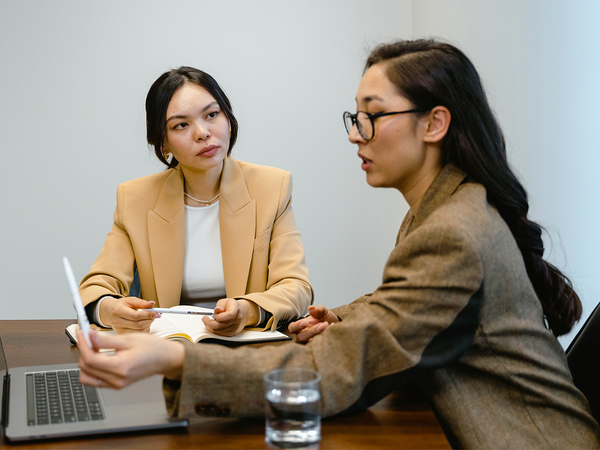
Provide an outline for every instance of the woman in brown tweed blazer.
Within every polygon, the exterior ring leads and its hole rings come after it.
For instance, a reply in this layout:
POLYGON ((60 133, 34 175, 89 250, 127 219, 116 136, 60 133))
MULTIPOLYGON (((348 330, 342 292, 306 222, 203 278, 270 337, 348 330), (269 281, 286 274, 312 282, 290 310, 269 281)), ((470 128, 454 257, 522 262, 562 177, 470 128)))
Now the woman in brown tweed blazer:
POLYGON ((583 395, 574 387, 563 350, 554 336, 568 332, 581 313, 580 301, 562 273, 544 261, 540 227, 527 217, 527 195, 507 164, 503 136, 490 110, 477 72, 466 56, 453 46, 433 41, 401 41, 376 48, 369 58, 357 94, 357 113, 344 115, 351 142, 356 144, 369 185, 398 188, 410 206, 384 270, 382 285, 372 293, 331 311, 323 307, 313 308, 311 317, 289 325, 304 345, 290 344, 267 349, 224 349, 213 346, 185 346, 138 335, 129 340, 93 335, 94 346, 117 347, 117 356, 107 356, 82 347, 82 380, 87 384, 119 387, 156 372, 166 375, 167 399, 174 414, 185 417, 210 411, 237 416, 262 415, 262 374, 276 367, 310 367, 321 372, 324 415, 367 407, 406 383, 412 383, 426 395, 453 448, 599 448, 599 428, 583 395), (143 364, 148 357, 154 366, 143 364))

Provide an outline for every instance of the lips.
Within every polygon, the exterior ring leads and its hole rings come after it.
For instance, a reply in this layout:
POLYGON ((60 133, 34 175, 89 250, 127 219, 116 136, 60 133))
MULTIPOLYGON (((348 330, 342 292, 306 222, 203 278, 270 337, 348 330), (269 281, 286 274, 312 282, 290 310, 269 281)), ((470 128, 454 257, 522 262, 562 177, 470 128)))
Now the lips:
POLYGON ((210 157, 217 153, 219 146, 215 145, 210 145, 201 149, 197 156, 206 157, 210 157))
POLYGON ((371 167, 372 163, 372 161, 366 158, 359 153, 358 154, 359 158, 361 158, 363 162, 361 165, 361 168, 366 171, 371 167))

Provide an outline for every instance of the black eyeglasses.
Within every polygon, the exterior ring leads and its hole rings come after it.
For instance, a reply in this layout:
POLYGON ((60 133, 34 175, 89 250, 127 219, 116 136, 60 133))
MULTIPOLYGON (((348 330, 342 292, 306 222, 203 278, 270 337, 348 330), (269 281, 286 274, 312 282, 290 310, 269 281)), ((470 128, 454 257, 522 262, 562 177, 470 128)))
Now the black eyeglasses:
POLYGON ((375 129, 375 119, 386 116, 409 113, 424 112, 428 110, 416 109, 396 112, 384 112, 373 114, 363 111, 358 111, 355 115, 347 111, 343 114, 344 123, 347 133, 349 134, 353 126, 357 125, 358 131, 362 138, 368 141, 373 138, 375 129))

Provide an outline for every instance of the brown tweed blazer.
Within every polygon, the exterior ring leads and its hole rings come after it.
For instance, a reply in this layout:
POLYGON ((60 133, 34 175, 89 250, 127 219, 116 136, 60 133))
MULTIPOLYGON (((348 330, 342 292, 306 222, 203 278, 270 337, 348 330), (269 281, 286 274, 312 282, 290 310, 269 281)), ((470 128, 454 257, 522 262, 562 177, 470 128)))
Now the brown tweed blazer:
POLYGON ((541 307, 526 272, 521 254, 509 229, 494 207, 487 202, 485 188, 469 181, 461 171, 450 165, 443 169, 425 195, 416 216, 409 212, 402 225, 396 245, 387 262, 381 286, 371 294, 334 310, 343 319, 305 346, 292 343, 275 347, 230 349, 209 345, 187 346, 184 371, 181 383, 165 382, 165 390, 171 410, 180 416, 213 413, 239 416, 262 415, 263 373, 277 367, 311 367, 321 372, 324 415, 328 416, 355 408, 367 407, 408 381, 424 391, 452 446, 462 448, 600 448, 598 425, 591 416, 586 399, 573 385, 562 348, 545 326, 541 307))
MULTIPOLYGON (((222 254, 226 293, 229 298, 244 298, 254 302, 273 315, 265 327, 276 328, 306 313, 313 297, 300 234, 296 229, 291 203, 292 185, 290 173, 280 169, 247 163, 226 157, 222 173, 220 188, 219 216, 222 254)), ((182 287, 185 235, 184 179, 181 170, 177 168, 119 184, 113 226, 96 261, 79 286, 84 306, 106 295, 118 297, 128 296, 136 267, 140 278, 142 299, 156 301, 158 306, 169 307, 179 304, 182 287)))

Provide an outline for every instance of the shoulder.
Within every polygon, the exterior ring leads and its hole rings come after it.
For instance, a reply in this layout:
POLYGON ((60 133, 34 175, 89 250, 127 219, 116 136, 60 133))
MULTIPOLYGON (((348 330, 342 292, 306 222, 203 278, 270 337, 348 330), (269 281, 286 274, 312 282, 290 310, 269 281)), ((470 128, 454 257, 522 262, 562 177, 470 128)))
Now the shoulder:
POLYGON ((461 230, 465 235, 477 240, 486 239, 493 235, 510 233, 508 227, 494 206, 488 203, 486 189, 480 183, 466 182, 458 187, 456 191, 449 197, 447 201, 434 211, 425 221, 423 225, 430 226, 448 226, 461 230))
POLYGON ((129 200, 133 199, 145 202, 150 201, 156 201, 168 179, 177 174, 175 169, 167 169, 165 171, 150 175, 131 180, 121 183, 118 187, 118 201, 122 197, 129 200))
POLYGON ((272 197, 275 192, 281 192, 284 196, 291 195, 292 187, 292 180, 291 173, 286 170, 274 167, 255 164, 241 161, 233 160, 234 163, 238 165, 247 188, 252 197, 272 197))
POLYGON ((119 185, 129 190, 141 189, 155 185, 162 185, 174 171, 174 169, 167 169, 165 171, 130 180, 122 183, 119 185))
POLYGON ((291 178, 291 174, 286 170, 274 167, 255 164, 237 160, 233 160, 240 168, 244 177, 244 179, 251 182, 257 180, 265 182, 280 182, 286 178, 291 178))
POLYGON ((420 242, 427 241, 426 246, 435 246, 438 252, 443 253, 454 250, 459 250, 477 253, 482 260, 496 259, 501 258, 507 261, 520 260, 521 255, 515 240, 508 226, 494 206, 488 202, 486 190, 481 184, 470 182, 464 183, 417 228, 406 237, 407 241, 420 242))

